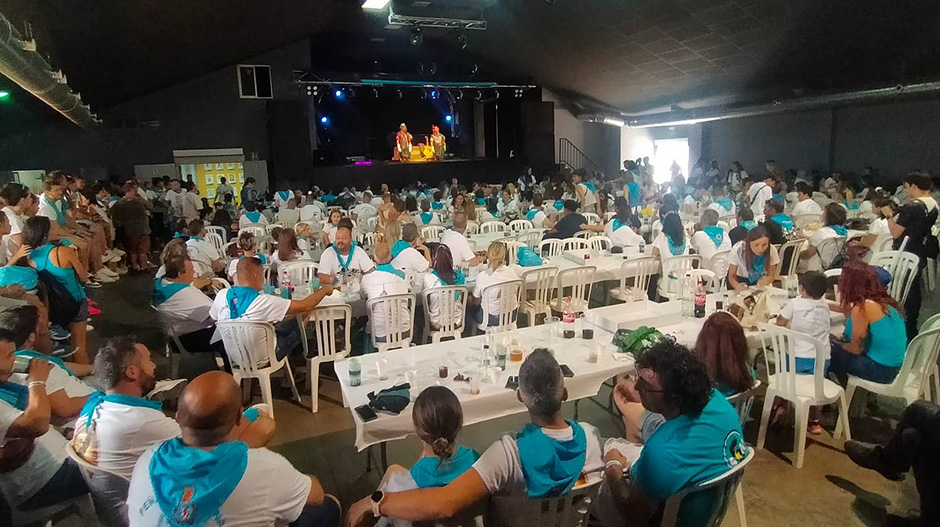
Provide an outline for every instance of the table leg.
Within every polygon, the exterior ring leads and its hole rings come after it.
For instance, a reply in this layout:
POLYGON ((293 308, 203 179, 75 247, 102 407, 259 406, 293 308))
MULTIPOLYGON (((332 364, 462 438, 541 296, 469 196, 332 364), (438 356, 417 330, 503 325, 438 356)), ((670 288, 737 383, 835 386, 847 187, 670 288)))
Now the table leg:
POLYGON ((387 449, 387 442, 383 442, 381 445, 381 458, 383 474, 388 470, 387 449))
POLYGON ((369 473, 372 471, 372 466, 373 450, 371 445, 367 449, 367 457, 366 459, 367 463, 366 468, 366 472, 369 473))
POLYGON ((576 400, 574 403, 575 410, 574 413, 574 420, 578 422, 579 416, 579 406, 580 400, 576 400))

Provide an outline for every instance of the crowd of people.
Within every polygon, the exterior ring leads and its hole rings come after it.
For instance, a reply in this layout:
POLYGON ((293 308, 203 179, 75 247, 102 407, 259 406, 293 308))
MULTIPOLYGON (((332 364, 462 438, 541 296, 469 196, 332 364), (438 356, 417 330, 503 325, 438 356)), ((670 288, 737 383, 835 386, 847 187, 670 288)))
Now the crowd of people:
MULTIPOLYGON (((696 162, 687 181, 674 163, 668 182, 660 185, 648 158, 624 163, 624 170, 612 178, 578 169, 540 180, 529 171, 506 184, 442 182, 435 188, 416 183, 393 192, 390 188, 262 192, 249 177, 239 195, 222 181, 213 203, 199 196, 191 180, 99 182, 87 187, 83 177, 52 171, 39 195, 19 182, 2 187, 0 297, 0 521, 13 510, 32 511, 90 492, 108 497, 98 514, 114 525, 337 525, 343 513, 338 500, 281 456, 265 449, 276 429, 267 407, 245 407, 216 323, 235 319, 272 323, 277 335, 277 359, 304 360, 297 315, 311 312, 338 288, 356 288, 365 300, 411 291, 413 275, 427 288, 467 284, 467 269, 480 267, 469 293, 468 312, 452 315, 483 327, 500 325, 500 315, 521 308, 486 287, 520 279, 505 242, 495 241, 477 251, 470 232, 485 223, 525 220, 546 239, 568 239, 583 231, 605 236, 618 248, 650 245, 663 275, 671 258, 698 253, 705 267, 725 255, 721 287, 738 291, 775 283, 791 258, 799 258, 799 295, 781 311, 775 323, 828 342, 831 310, 846 314, 845 335, 832 341, 827 370, 844 386, 849 375, 888 384, 899 374, 908 343, 918 332, 925 266, 937 256, 935 183, 926 173, 910 173, 893 193, 873 184, 874 172, 868 168, 857 186, 852 177, 780 170, 769 160, 762 176, 753 177, 736 161, 724 175, 716 162, 696 162), (92 352, 86 344, 90 318, 100 311, 85 290, 157 269, 151 300, 167 337, 188 351, 219 354, 226 369, 198 375, 180 392, 175 419, 147 396, 155 387, 156 368, 149 349, 132 337, 111 338, 92 352), (885 246, 915 254, 921 262, 904 305, 887 293, 884 274, 860 257, 885 246), (291 288, 291 262, 317 261, 311 293, 291 299, 272 290, 291 288), (86 478, 66 450, 125 482, 86 478), (822 271, 841 267, 837 302, 825 299, 831 284, 822 271), (800 251, 785 256, 779 246, 802 237, 813 226, 800 251), (421 237, 426 226, 445 227, 434 243, 421 237), (841 246, 850 222, 861 235, 841 246)), ((413 467, 391 467, 375 493, 349 506, 347 527, 383 522, 420 522, 477 514, 491 496, 550 497, 596 482, 600 490, 590 512, 605 525, 648 525, 670 496, 727 472, 748 456, 737 412, 725 399, 751 389, 757 373, 750 367, 745 333, 735 316, 723 311, 708 317, 692 350, 668 340, 636 356, 636 374, 616 379, 614 399, 623 419, 625 437, 603 440, 595 426, 565 419, 561 408, 568 396, 560 367, 549 350, 532 352, 522 363, 517 393, 532 422, 516 434, 500 437, 481 454, 458 443, 463 420, 459 399, 446 387, 429 387, 417 396, 411 413, 423 456, 413 467)), ((893 476, 910 465, 852 442, 852 459, 893 476)), ((403 316, 405 328, 387 328, 385 318, 361 321, 377 343, 392 333, 417 334, 419 325, 403 316)), ((817 369, 815 348, 795 348, 797 373, 810 374, 817 369)), ((431 298, 426 315, 432 328, 442 326, 440 299, 431 298)), ((820 433, 818 408, 813 410, 809 432, 820 433)), ((913 427, 928 417, 905 415, 904 426, 913 427)), ((649 297, 659 300, 655 284, 649 297)))

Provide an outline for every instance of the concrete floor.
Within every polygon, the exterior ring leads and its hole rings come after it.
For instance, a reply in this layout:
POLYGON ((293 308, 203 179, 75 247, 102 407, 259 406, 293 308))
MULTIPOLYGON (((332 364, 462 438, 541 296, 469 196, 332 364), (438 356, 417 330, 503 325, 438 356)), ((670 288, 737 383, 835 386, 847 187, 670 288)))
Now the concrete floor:
MULTIPOLYGON (((909 516, 917 514, 919 503, 912 475, 901 482, 891 482, 873 472, 858 468, 843 453, 841 440, 832 439, 835 411, 824 414, 823 424, 828 433, 808 440, 803 469, 797 470, 789 463, 793 441, 792 425, 769 430, 766 448, 758 452, 743 481, 748 524, 752 527, 795 525, 810 527, 885 526, 887 515, 909 516)), ((343 408, 338 384, 328 379, 323 380, 318 414, 309 412, 310 394, 303 395, 303 407, 292 402, 288 391, 275 380, 276 414, 278 429, 271 448, 283 454, 300 470, 317 476, 327 491, 338 496, 345 506, 373 492, 382 474, 374 470, 366 473, 366 452, 357 452, 354 446, 354 426, 349 409, 343 408)), ((159 323, 148 304, 153 281, 149 276, 124 277, 120 282, 89 291, 91 297, 99 301, 105 312, 92 322, 96 328, 90 335, 89 349, 94 350, 103 337, 134 334, 158 356, 159 374, 166 375, 167 369, 159 323)), ((865 409, 862 400, 853 405, 856 412, 864 411, 865 415, 851 419, 853 438, 864 441, 877 442, 888 438, 904 403, 881 398, 875 408, 865 409)), ((461 442, 482 452, 499 434, 518 431, 527 420, 521 415, 466 427, 461 436, 461 442)), ((580 419, 597 426, 605 437, 624 435, 620 422, 596 405, 584 400, 580 405, 580 419)), ((419 454, 418 439, 413 438, 388 444, 389 462, 410 466, 419 454)), ((190 377, 212 366, 211 360, 183 364, 181 375, 190 377)), ((745 428, 745 438, 751 446, 756 443, 758 422, 752 419, 745 428)), ((925 293, 925 316, 936 312, 936 293, 925 293)), ((733 503, 722 525, 730 527, 739 525, 736 508, 733 503)), ((759 420, 760 398, 751 415, 759 420)), ((567 403, 566 414, 573 416, 574 404, 567 403)), ((598 399, 606 404, 608 392, 603 390, 598 399)))

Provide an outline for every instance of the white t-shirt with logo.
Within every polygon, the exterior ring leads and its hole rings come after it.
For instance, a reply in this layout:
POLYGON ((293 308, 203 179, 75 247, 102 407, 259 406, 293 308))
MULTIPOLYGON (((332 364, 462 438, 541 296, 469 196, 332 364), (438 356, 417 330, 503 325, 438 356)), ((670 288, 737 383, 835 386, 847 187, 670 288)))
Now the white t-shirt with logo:
POLYGON ((429 264, 426 258, 415 248, 410 247, 401 251, 391 262, 392 266, 396 269, 408 272, 421 273, 428 270, 429 264))
POLYGON ((689 242, 691 246, 702 258, 703 262, 709 262, 716 252, 726 250, 730 250, 732 246, 727 232, 725 232, 720 246, 716 246, 710 236, 703 231, 699 231, 694 233, 689 242))
MULTIPOLYGON (((254 299, 239 319, 262 322, 276 323, 284 320, 290 307, 291 300, 259 292, 258 296, 254 299)), ((217 321, 232 320, 227 298, 227 290, 222 290, 216 295, 208 314, 217 321)))
MULTIPOLYGON (((824 360, 829 358, 829 351, 830 347, 828 339, 831 329, 830 312, 826 298, 817 299, 807 298, 801 296, 790 300, 780 312, 780 316, 789 319, 788 328, 792 330, 817 339, 824 343, 825 353, 824 360)), ((807 358, 816 359, 816 349, 811 343, 801 340, 797 340, 794 345, 794 356, 801 358, 807 358)))
MULTIPOLYGON (((473 296, 481 299, 481 304, 485 302, 487 307, 487 314, 494 315, 502 314, 500 307, 501 300, 499 296, 499 290, 495 289, 488 292, 486 298, 481 298, 483 289, 491 285, 498 284, 514 280, 519 280, 519 277, 515 270, 506 266, 501 266, 494 271, 487 269, 479 273, 472 291, 473 296)), ((512 311, 518 307, 518 303, 514 298, 508 306, 512 311)))
MULTIPOLYGON (((393 273, 376 270, 362 277, 360 295, 368 300, 387 295, 404 294, 409 293, 409 285, 406 280, 393 273)), ((373 318, 370 313, 370 319, 373 335, 383 337, 387 334, 384 318, 380 317, 373 318)), ((408 309, 402 307, 399 314, 401 320, 410 325, 410 315, 408 309)), ((402 326, 401 330, 406 331, 411 328, 402 326)))
POLYGON ((168 299, 155 308, 171 322, 165 329, 170 336, 184 335, 215 326, 209 314, 213 301, 201 291, 190 285, 180 290, 168 299))
MULTIPOLYGON (((0 474, 0 491, 8 503, 15 508, 41 490, 50 480, 66 460, 66 439, 55 430, 50 428, 45 434, 35 439, 34 449, 29 458, 23 465, 14 470, 0 474)), ((10 405, 4 401, 0 401, 0 447, 11 441, 22 441, 15 438, 6 438, 6 434, 14 421, 24 412, 10 405)))
MULTIPOLYGON (((283 527, 298 519, 306 504, 312 483, 310 477, 301 473, 282 456, 265 448, 248 449, 248 463, 244 474, 232 493, 220 508, 221 521, 211 520, 206 523, 205 527, 283 527)), ((156 449, 156 445, 143 454, 134 469, 130 484, 127 502, 130 527, 164 527, 167 523, 155 498, 149 471, 150 461, 156 449)))
POLYGON ((208 276, 214 274, 212 267, 212 262, 221 259, 221 256, 216 248, 208 241, 204 239, 199 239, 191 238, 186 242, 188 254, 193 263, 194 269, 196 276, 208 276))
POLYGON ((475 253, 464 235, 454 230, 450 229, 442 233, 440 243, 447 246, 450 250, 455 268, 459 268, 459 266, 475 257, 475 253))
MULTIPOLYGON (((335 278, 337 275, 341 274, 342 268, 338 259, 336 250, 331 247, 323 251, 321 257, 318 267, 318 273, 329 275, 335 278)), ((375 267, 374 263, 365 251, 357 244, 351 255, 347 254, 342 256, 344 261, 351 256, 348 270, 358 270, 364 273, 368 272, 375 267)))

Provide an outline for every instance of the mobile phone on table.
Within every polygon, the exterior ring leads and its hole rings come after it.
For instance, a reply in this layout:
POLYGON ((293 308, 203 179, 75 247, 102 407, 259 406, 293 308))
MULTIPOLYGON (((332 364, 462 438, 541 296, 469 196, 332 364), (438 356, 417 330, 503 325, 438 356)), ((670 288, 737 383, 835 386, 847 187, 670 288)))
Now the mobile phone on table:
POLYGON ((563 364, 560 367, 562 371, 564 377, 569 378, 573 377, 575 375, 574 374, 570 368, 567 365, 563 364))
POLYGON ((377 414, 370 406, 366 405, 362 405, 354 409, 360 417, 364 422, 369 422, 377 419, 377 414))
POLYGON ((510 376, 507 380, 506 385, 506 389, 513 390, 519 389, 518 388, 518 383, 519 381, 518 376, 510 376))

